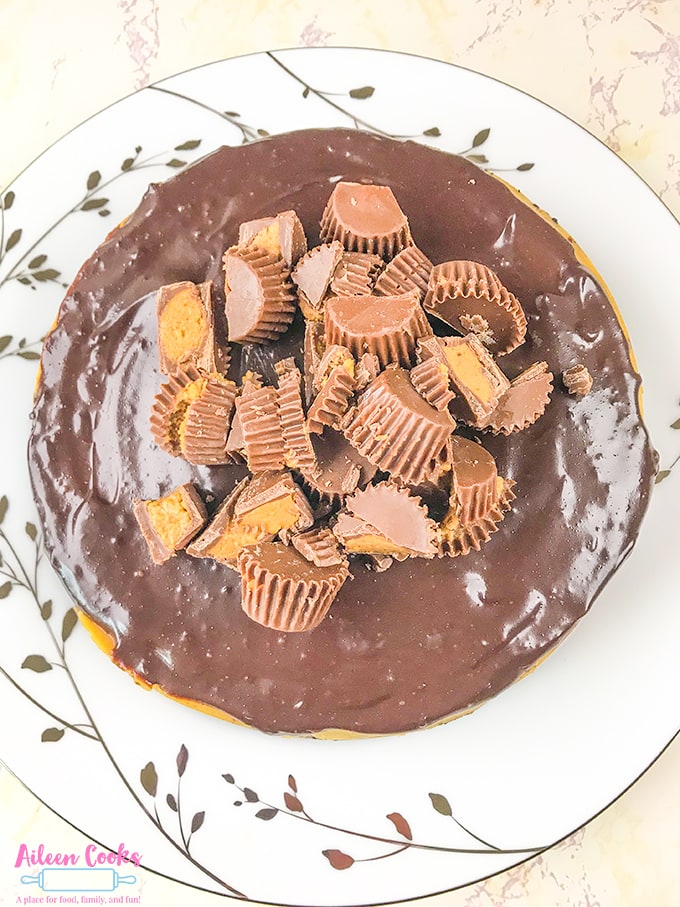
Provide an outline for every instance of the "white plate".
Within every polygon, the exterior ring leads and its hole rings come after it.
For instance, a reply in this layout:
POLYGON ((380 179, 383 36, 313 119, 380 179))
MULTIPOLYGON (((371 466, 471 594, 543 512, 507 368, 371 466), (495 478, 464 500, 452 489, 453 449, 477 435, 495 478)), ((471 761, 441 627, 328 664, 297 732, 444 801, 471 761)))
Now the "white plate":
POLYGON ((33 163, 4 194, 0 254, 0 379, 3 387, 0 493, 9 503, 0 526, 0 676, 3 761, 38 797, 86 834, 117 852, 119 844, 142 855, 142 864, 186 884, 280 904, 348 905, 398 901, 448 890, 496 873, 561 839, 611 802, 649 765, 679 729, 680 560, 677 556, 679 468, 658 484, 636 549, 586 617, 547 663, 472 715, 437 729, 387 739, 340 742, 272 738, 219 721, 142 690, 108 662, 79 627, 71 633, 69 601, 42 555, 25 460, 36 353, 69 281, 103 236, 135 206, 144 188, 218 146, 298 128, 351 124, 390 135, 408 135, 449 151, 478 155, 479 164, 497 170, 559 219, 591 256, 622 307, 644 378, 646 418, 665 470, 678 456, 680 315, 672 297, 680 281, 680 229, 668 211, 628 167, 582 129, 536 100, 486 77, 435 61, 376 51, 322 48, 262 54, 213 64, 166 80, 111 107, 74 130, 33 163))

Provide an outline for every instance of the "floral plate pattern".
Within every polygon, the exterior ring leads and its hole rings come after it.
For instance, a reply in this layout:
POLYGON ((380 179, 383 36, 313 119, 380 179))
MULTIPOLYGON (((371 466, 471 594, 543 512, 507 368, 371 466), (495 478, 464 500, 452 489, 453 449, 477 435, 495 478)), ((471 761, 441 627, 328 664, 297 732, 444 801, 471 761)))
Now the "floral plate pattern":
POLYGON ((624 164, 583 130, 534 99, 483 76, 435 61, 369 50, 316 48, 254 55, 204 66, 149 87, 100 113, 50 148, 0 196, 0 376, 4 388, 0 448, 0 713, 4 727, 0 756, 33 792, 74 825, 115 852, 121 844, 142 854, 142 864, 181 882, 238 899, 287 904, 343 905, 394 902, 447 890, 493 874, 546 848, 592 817, 621 793, 656 757, 679 728, 680 661, 674 648, 680 629, 676 600, 680 571, 672 540, 678 537, 677 499, 680 444, 680 316, 663 293, 650 294, 648 274, 663 275, 663 286, 680 286, 680 229, 666 209, 624 164), (465 156, 509 180, 558 219, 590 254, 621 307, 645 382, 645 416, 661 460, 657 486, 636 550, 568 640, 534 673, 471 715, 439 728, 386 739, 337 741, 273 738, 202 715, 136 686, 92 645, 44 555, 24 457, 40 346, 69 283, 98 242, 134 207, 149 182, 163 180, 222 144, 238 144, 297 128, 347 125, 389 136, 415 139, 465 156))

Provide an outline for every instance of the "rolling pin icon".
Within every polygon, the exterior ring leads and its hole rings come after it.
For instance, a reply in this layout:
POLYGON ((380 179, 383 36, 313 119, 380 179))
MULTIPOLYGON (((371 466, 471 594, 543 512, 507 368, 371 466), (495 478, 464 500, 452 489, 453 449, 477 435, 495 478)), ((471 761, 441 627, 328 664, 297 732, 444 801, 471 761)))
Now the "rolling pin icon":
POLYGON ((115 869, 107 868, 72 868, 49 868, 43 869, 35 876, 23 875, 20 880, 21 884, 37 884, 40 889, 47 892, 54 892, 113 891, 121 884, 134 884, 137 880, 134 875, 120 876, 115 869))

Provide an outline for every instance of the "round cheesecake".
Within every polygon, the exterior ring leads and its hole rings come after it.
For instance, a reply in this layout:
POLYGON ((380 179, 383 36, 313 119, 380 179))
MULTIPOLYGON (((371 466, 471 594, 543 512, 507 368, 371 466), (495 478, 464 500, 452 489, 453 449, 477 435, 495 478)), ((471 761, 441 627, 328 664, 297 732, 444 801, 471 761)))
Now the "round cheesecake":
MULTIPOLYGON (((134 214, 96 250, 77 275, 44 346, 29 449, 30 472, 49 556, 96 637, 107 639, 112 660, 139 680, 181 700, 269 732, 387 734, 429 726, 478 705, 530 670, 581 618, 634 545, 649 498, 657 462, 640 414, 640 384, 626 334, 611 299, 574 243, 517 192, 464 159, 409 142, 398 142, 351 129, 297 131, 248 145, 220 149, 166 183, 151 186, 134 214), (408 558, 379 573, 355 564, 323 623, 307 633, 285 633, 259 625, 243 613, 239 575, 218 562, 181 553, 160 564, 153 563, 132 512, 134 500, 157 498, 186 483, 194 483, 213 511, 248 472, 240 465, 195 466, 160 449, 149 430, 149 413, 161 382, 155 305, 157 288, 180 281, 212 282, 223 304, 222 255, 237 242, 240 224, 288 210, 297 211, 311 247, 319 241, 320 216, 338 180, 389 186, 407 215, 413 240, 433 264, 455 260, 478 261, 492 269, 520 302, 527 319, 526 341, 502 358, 503 371, 511 379, 541 359, 556 377, 577 363, 586 367, 595 380, 587 396, 569 395, 557 377, 551 402, 540 419, 519 433, 482 436, 502 476, 513 481, 516 498, 499 529, 481 549, 460 557, 408 558)), ((289 330, 273 343, 234 345, 229 376, 237 381, 250 369, 274 381, 274 363, 292 354, 302 368, 304 320, 298 311, 289 330)))

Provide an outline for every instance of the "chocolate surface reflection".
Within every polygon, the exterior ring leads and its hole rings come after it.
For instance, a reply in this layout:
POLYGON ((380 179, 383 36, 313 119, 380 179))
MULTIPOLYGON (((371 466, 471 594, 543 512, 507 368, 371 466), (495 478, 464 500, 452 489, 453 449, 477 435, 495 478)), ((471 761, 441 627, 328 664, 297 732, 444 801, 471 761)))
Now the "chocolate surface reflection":
MULTIPOLYGON (((347 130, 292 133, 248 146, 223 149, 164 185, 151 186, 138 210, 85 264, 64 303, 57 327, 46 342, 30 452, 31 473, 50 556, 85 611, 116 636, 115 661, 172 694, 208 703, 266 731, 307 732, 332 727, 377 734, 415 728, 452 714, 503 689, 553 646, 583 613, 631 548, 648 501, 655 463, 638 408, 638 381, 621 328, 602 289, 556 230, 500 182, 463 160, 410 143, 399 143, 347 130), (149 433, 148 414, 159 385, 154 290, 173 281, 214 279, 219 294, 221 254, 237 240, 239 223, 293 208, 300 216, 312 247, 318 240, 319 218, 337 179, 389 185, 409 219, 414 242, 435 264, 449 259, 478 260, 492 268, 519 299, 528 317, 527 342, 501 361, 510 379, 540 358, 555 375, 579 361, 596 377, 592 393, 577 398, 558 387, 544 415, 522 433, 483 439, 497 461, 499 474, 515 481, 517 499, 501 527, 480 552, 453 559, 408 559, 379 574, 355 565, 325 621, 310 633, 284 634, 253 624, 240 609, 238 575, 215 563, 181 554, 158 567, 152 563, 133 516, 132 499, 154 498, 189 480, 220 502, 246 472, 242 467, 193 467, 160 451, 149 433)), ((291 331, 273 346, 246 346, 232 363, 232 378, 250 367, 273 377, 273 362, 294 353, 301 368, 303 326, 298 314, 291 331)))

